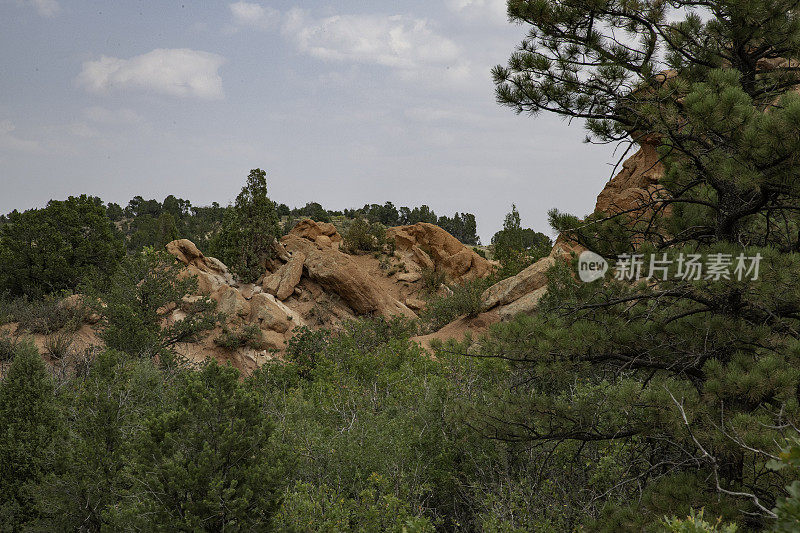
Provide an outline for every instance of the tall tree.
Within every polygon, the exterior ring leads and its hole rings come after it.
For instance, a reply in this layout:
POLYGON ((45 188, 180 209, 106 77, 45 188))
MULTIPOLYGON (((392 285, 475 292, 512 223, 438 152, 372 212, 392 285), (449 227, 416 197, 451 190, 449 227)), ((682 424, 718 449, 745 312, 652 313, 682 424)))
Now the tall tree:
POLYGON ((14 211, 8 216, 8 222, 0 227, 0 261, 4 265, 0 272, 0 292, 37 297, 43 294, 66 290, 74 290, 84 281, 95 278, 107 278, 124 253, 123 243, 114 226, 106 214, 106 209, 99 198, 83 195, 79 197, 70 197, 64 201, 50 201, 45 209, 33 209, 21 213, 14 211))
MULTIPOLYGON (((528 440, 552 447, 565 442, 579 442, 578 454, 591 450, 620 450, 625 458, 617 487, 592 499, 584 507, 612 528, 640 528, 665 500, 685 509, 707 505, 749 527, 763 528, 774 515, 771 510, 786 484, 785 476, 766 467, 775 449, 800 424, 798 354, 800 339, 800 288, 792 275, 800 265, 800 179, 800 98, 793 92, 799 81, 800 21, 797 1, 775 0, 731 1, 509 0, 508 11, 513 21, 530 26, 529 34, 507 64, 494 69, 498 101, 520 113, 550 112, 586 121, 590 141, 655 143, 666 173, 656 189, 630 211, 595 214, 583 220, 553 211, 551 219, 556 229, 613 261, 620 252, 642 254, 627 258, 647 265, 670 264, 648 283, 631 283, 631 279, 583 284, 564 268, 550 272, 550 290, 537 316, 503 330, 489 350, 512 361, 517 377, 506 414, 494 414, 488 430, 501 438, 528 440), (684 261, 691 254, 717 261, 718 274, 705 270, 700 277, 687 276, 684 261), (736 278, 736 260, 761 256, 761 274, 736 278)), ((620 257, 611 270, 632 272, 620 257)))
POLYGON ((274 254, 273 241, 280 234, 276 206, 267 195, 266 172, 260 169, 253 169, 248 176, 246 184, 236 199, 235 205, 227 209, 221 229, 213 244, 214 254, 230 267, 232 271, 244 282, 254 282, 264 273, 266 262, 274 254))
POLYGON ((63 427, 54 392, 52 380, 42 359, 34 345, 25 343, 20 345, 7 375, 0 384, 0 528, 4 531, 20 531, 26 523, 36 518, 36 512, 32 488, 47 472, 46 465, 52 464, 51 457, 56 451, 56 445, 63 427))

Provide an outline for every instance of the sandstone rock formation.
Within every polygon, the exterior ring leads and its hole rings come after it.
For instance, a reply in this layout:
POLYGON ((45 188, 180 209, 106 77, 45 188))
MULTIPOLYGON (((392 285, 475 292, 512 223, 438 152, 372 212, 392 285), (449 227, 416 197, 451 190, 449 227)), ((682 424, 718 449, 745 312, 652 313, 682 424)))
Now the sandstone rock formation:
POLYGON ((499 319, 506 320, 511 318, 520 313, 529 313, 535 310, 540 300, 547 290, 547 271, 551 268, 560 260, 569 261, 573 255, 579 255, 585 248, 560 236, 556 241, 549 255, 541 259, 514 276, 500 281, 485 290, 481 295, 483 311, 494 310, 499 319))
POLYGON ((266 292, 276 296, 281 301, 285 300, 294 293, 294 291, 301 279, 305 260, 305 256, 302 252, 298 252, 290 257, 287 263, 282 266, 274 273, 266 277, 262 284, 262 288, 266 292))
POLYGON ((202 294, 210 295, 224 286, 232 285, 234 281, 226 266, 220 261, 215 258, 207 257, 198 249, 194 243, 186 239, 180 239, 167 244, 165 250, 187 266, 186 273, 197 277, 198 289, 202 294))
POLYGON ((555 258, 548 256, 531 265, 512 277, 504 279, 485 290, 481 297, 483 304, 483 310, 491 309, 497 306, 509 304, 530 293, 546 285, 547 281, 546 273, 555 263, 555 258))
POLYGON ((290 234, 310 240, 326 247, 339 247, 342 240, 341 235, 337 232, 336 228, 332 223, 316 222, 310 219, 302 219, 291 229, 290 234))
POLYGON ((386 237, 395 243, 396 253, 405 261, 416 266, 417 270, 426 269, 436 270, 444 273, 450 280, 461 283, 488 276, 494 269, 494 264, 485 259, 463 244, 445 230, 435 225, 427 223, 419 223, 412 225, 387 228, 386 237))
POLYGON ((654 143, 644 142, 639 151, 623 163, 622 171, 609 181, 599 195, 596 202, 595 211, 610 214, 628 212, 631 219, 643 214, 637 209, 657 195, 659 190, 658 183, 665 173, 654 143))
POLYGON ((308 238, 301 237, 296 233, 291 232, 282 238, 281 243, 293 254, 304 254, 304 270, 312 280, 329 292, 334 293, 347 303, 358 314, 368 314, 373 313, 386 317, 401 315, 412 317, 416 316, 409 308, 382 290, 374 280, 360 269, 354 260, 334 247, 330 247, 308 238))

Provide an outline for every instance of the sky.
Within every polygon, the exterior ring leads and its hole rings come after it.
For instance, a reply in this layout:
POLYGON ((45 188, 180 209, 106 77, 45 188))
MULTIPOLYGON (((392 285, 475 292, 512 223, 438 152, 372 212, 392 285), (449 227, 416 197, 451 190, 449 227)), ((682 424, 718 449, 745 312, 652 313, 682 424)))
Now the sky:
POLYGON ((525 27, 507 22, 504 0, 255 1, 251 2, 0 0, 0 213, 44 206, 49 200, 87 193, 124 206, 135 195, 162 200, 170 193, 198 205, 227 204, 236 197, 252 167, 266 170, 271 199, 294 207, 315 201, 332 210, 391 201, 397 206, 429 205, 438 214, 475 213, 480 237, 487 243, 514 202, 525 226, 551 234, 546 215, 551 207, 581 216, 592 211, 596 197, 612 174, 616 147, 585 144, 583 124, 550 115, 522 116, 496 104, 490 69, 505 62, 527 32, 525 27))

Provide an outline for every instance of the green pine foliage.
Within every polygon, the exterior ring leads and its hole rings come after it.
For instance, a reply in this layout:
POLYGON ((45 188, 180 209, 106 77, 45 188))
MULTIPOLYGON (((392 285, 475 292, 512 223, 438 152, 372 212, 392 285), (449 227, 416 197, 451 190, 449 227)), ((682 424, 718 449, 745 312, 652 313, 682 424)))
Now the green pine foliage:
POLYGON ((83 195, 62 201, 51 200, 44 209, 33 209, 23 212, 14 211, 8 215, 6 223, 0 225, 0 262, 3 266, 0 276, 0 293, 39 299, 42 295, 65 291, 74 291, 83 283, 97 279, 106 280, 124 253, 123 243, 106 213, 105 208, 99 198, 83 195))
POLYGON ((174 348, 177 344, 199 340, 206 332, 214 328, 219 318, 215 311, 216 307, 214 301, 204 297, 186 306, 183 298, 196 293, 197 285, 196 279, 184 275, 183 265, 166 252, 147 249, 142 252, 125 258, 107 286, 96 288, 95 311, 102 317, 99 334, 109 348, 119 350, 135 357, 150 357, 159 356, 168 360, 175 355, 174 348), (175 308, 186 309, 186 316, 178 320, 165 323, 166 315, 175 308))
POLYGON ((148 529, 154 526, 161 530, 240 531, 265 530, 279 503, 279 490, 284 482, 287 465, 280 451, 281 447, 270 440, 275 427, 262 412, 263 399, 257 391, 243 385, 236 370, 210 362, 198 371, 182 372, 165 392, 163 407, 143 417, 143 427, 132 444, 132 464, 125 470, 130 483, 120 504, 109 510, 110 520, 120 528, 148 529))
POLYGON ((576 458, 590 474, 604 446, 622 449, 614 487, 588 501, 578 498, 597 529, 643 529, 661 516, 685 516, 694 509, 756 531, 774 524, 776 503, 792 476, 768 468, 777 447, 799 428, 798 377, 800 288, 793 273, 800 267, 798 231, 798 98, 791 90, 800 80, 792 61, 800 54, 800 19, 794 3, 782 1, 706 2, 701 14, 693 2, 558 2, 522 0, 509 2, 509 17, 529 27, 529 34, 505 66, 494 68, 498 102, 522 113, 550 112, 584 120, 592 141, 627 141, 655 143, 666 172, 657 189, 623 214, 597 213, 584 219, 554 211, 550 215, 555 229, 609 259, 614 270, 617 253, 640 253, 647 268, 651 258, 673 261, 669 275, 637 283, 608 281, 585 284, 574 279, 575 265, 558 267, 549 275, 549 291, 536 314, 500 328, 493 341, 482 347, 485 355, 511 360, 514 376, 502 411, 486 414, 484 430, 501 438, 535 442, 544 447, 580 443, 576 458), (761 257, 761 276, 681 278, 675 269, 681 255, 761 257))
POLYGON ((227 208, 222 223, 220 231, 215 237, 211 247, 212 254, 228 266, 232 272, 245 282, 254 282, 264 274, 267 260, 274 255, 273 242, 280 234, 276 206, 267 195, 266 171, 254 168, 248 176, 246 184, 238 196, 234 205, 227 208))
POLYGON ((0 528, 4 531, 20 531, 25 524, 36 518, 37 512, 34 500, 35 487, 48 472, 48 466, 53 455, 58 451, 63 427, 62 413, 59 409, 56 400, 53 381, 39 353, 32 344, 22 343, 16 347, 14 360, 0 384, 0 528))
POLYGON ((542 233, 522 227, 520 215, 515 205, 512 204, 512 211, 506 215, 502 229, 493 236, 491 242, 493 246, 493 258, 501 263, 501 268, 495 277, 501 279, 515 275, 525 268, 548 254, 552 247, 552 240, 542 233))

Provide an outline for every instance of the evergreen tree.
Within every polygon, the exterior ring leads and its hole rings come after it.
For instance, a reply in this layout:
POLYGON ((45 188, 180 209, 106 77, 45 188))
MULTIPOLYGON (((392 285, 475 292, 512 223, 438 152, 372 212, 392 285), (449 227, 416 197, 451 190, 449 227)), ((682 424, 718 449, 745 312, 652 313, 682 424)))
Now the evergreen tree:
POLYGON ((604 502, 592 511, 606 529, 638 529, 659 513, 664 501, 683 513, 704 506, 752 528, 763 528, 776 514, 771 510, 787 481, 784 473, 766 469, 776 447, 799 426, 800 289, 793 274, 800 266, 798 158, 800 154, 800 99, 792 90, 800 81, 795 61, 800 55, 800 20, 795 2, 777 0, 692 2, 510 0, 511 20, 531 26, 528 36, 506 66, 494 68, 498 101, 520 112, 548 111, 585 120, 591 139, 602 142, 625 141, 656 143, 666 174, 659 187, 632 209, 622 213, 598 213, 583 220, 553 211, 551 218, 555 229, 612 260, 612 271, 626 265, 613 261, 620 252, 639 253, 646 269, 652 259, 671 261, 672 268, 646 283, 617 281, 582 284, 564 267, 550 272, 550 290, 537 315, 502 329, 489 351, 513 361, 516 384, 502 414, 494 413, 486 429, 505 439, 533 441, 545 447, 567 442, 580 442, 579 455, 602 449, 624 449, 619 485, 593 500, 604 502), (689 253, 718 258, 762 257, 760 277, 740 280, 734 275, 688 277, 677 268, 689 253))
POLYGON ((88 373, 67 383, 63 404, 68 417, 70 430, 63 446, 65 458, 50 466, 49 472, 33 490, 40 515, 36 529, 47 531, 88 531, 95 532, 113 530, 108 511, 118 505, 130 484, 126 474, 132 460, 132 442, 140 433, 145 416, 162 406, 163 376, 149 360, 132 360, 121 352, 107 350, 97 355, 90 365, 88 373))
POLYGON ((44 294, 67 290, 74 290, 83 282, 96 278, 107 278, 124 253, 123 244, 112 223, 107 216, 105 207, 99 198, 83 195, 79 197, 70 197, 64 201, 50 201, 45 209, 33 209, 21 213, 14 211, 8 216, 8 222, 0 227, 0 261, 3 265, 0 275, 0 292, 38 297, 44 294))
POLYGON ((47 473, 46 465, 52 462, 52 456, 56 453, 62 427, 62 423, 51 378, 43 361, 33 344, 22 343, 18 346, 13 363, 0 385, 0 528, 4 531, 20 531, 25 524, 36 518, 32 487, 47 473))
POLYGON ((284 462, 277 445, 269 440, 274 427, 261 411, 263 399, 257 393, 239 382, 239 373, 234 369, 211 362, 198 372, 188 371, 180 374, 171 388, 166 406, 154 412, 145 422, 145 429, 135 443, 135 452, 130 470, 132 485, 122 502, 112 513, 115 521, 128 527, 177 531, 244 531, 265 530, 277 507, 279 490, 284 483, 284 462))
POLYGON ((274 255, 273 242, 280 233, 276 207, 267 195, 266 171, 254 168, 248 176, 246 184, 236 199, 235 205, 227 209, 222 224, 221 231, 216 237, 212 245, 213 254, 221 260, 244 282, 254 282, 264 273, 267 260, 274 255))
POLYGON ((503 270, 500 275, 504 277, 515 274, 542 257, 548 254, 552 245, 551 240, 545 235, 528 228, 522 228, 521 218, 515 204, 512 204, 512 209, 505 217, 502 229, 493 236, 491 241, 494 247, 494 259, 500 261, 503 266, 503 270))
POLYGON ((215 327, 218 317, 215 311, 216 304, 208 298, 202 298, 188 306, 183 301, 184 296, 197 293, 197 283, 195 278, 185 276, 182 264, 165 252, 146 249, 145 251, 125 258, 106 287, 99 288, 97 310, 102 317, 99 334, 109 348, 115 349, 137 357, 152 357, 157 355, 167 359, 174 354, 174 346, 181 343, 197 341, 207 331, 215 327), (187 309, 187 316, 179 320, 165 323, 166 314, 177 307, 187 309))

